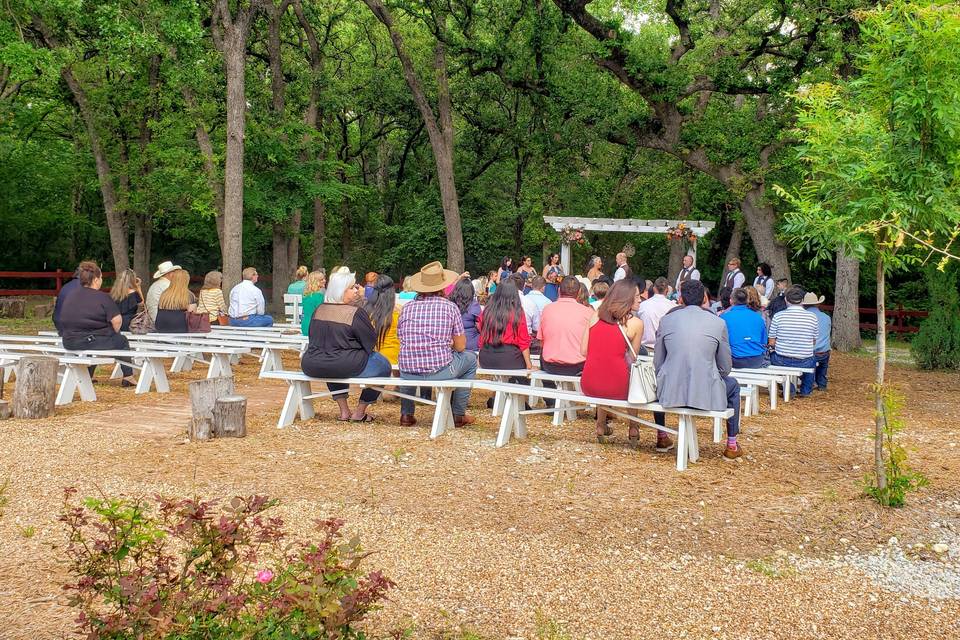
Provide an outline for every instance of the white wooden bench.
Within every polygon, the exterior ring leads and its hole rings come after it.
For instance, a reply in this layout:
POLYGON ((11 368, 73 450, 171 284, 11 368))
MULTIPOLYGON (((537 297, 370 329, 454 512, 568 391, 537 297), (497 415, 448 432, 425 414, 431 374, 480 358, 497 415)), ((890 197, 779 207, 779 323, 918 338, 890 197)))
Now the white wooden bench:
MULTIPOLYGON (((81 356, 58 356, 54 354, 49 357, 56 357, 58 361, 58 378, 59 384, 55 402, 57 406, 69 405, 78 392, 81 401, 96 401, 97 397, 88 369, 89 366, 107 365, 114 362, 113 358, 81 356)), ((0 355, 0 367, 3 367, 5 379, 8 371, 12 371, 20 359, 35 354, 29 353, 14 353, 3 351, 0 355)))
POLYGON ((298 294, 285 293, 283 297, 286 320, 289 323, 299 325, 302 317, 302 295, 298 294))

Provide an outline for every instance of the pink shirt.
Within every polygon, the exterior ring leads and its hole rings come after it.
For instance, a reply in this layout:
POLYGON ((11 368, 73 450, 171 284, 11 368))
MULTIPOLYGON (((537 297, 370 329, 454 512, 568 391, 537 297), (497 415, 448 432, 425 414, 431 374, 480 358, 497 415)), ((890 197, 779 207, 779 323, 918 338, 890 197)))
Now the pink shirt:
POLYGON ((574 298, 563 297, 543 308, 540 325, 537 336, 542 342, 542 360, 560 364, 576 364, 586 361, 581 352, 582 338, 588 324, 595 312, 593 308, 582 305, 574 298))

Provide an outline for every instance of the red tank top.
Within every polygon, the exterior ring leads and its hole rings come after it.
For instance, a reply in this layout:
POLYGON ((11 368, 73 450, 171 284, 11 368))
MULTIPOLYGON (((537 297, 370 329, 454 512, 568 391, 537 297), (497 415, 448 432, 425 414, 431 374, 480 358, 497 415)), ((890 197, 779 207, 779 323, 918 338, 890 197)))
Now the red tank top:
POLYGON ((581 386, 584 393, 589 396, 613 399, 626 399, 628 395, 629 381, 629 372, 626 357, 627 345, 624 337, 618 325, 599 320, 589 329, 588 351, 581 378, 581 386))

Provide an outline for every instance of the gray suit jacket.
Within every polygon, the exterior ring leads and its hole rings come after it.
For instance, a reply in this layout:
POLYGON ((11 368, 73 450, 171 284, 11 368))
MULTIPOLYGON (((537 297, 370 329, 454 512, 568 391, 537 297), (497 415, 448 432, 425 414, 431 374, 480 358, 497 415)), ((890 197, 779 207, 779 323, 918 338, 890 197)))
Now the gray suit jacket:
POLYGON ((731 354, 726 324, 722 319, 699 307, 680 307, 666 314, 661 320, 656 339, 654 362, 657 378, 658 401, 665 407, 688 407, 705 410, 722 410, 727 407, 726 388, 722 376, 728 375, 732 367, 731 354))

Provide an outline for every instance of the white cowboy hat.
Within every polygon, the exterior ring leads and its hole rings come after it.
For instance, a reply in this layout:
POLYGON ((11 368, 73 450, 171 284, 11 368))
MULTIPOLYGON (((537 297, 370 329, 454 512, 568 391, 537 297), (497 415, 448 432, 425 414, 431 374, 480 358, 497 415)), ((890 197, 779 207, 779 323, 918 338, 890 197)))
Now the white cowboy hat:
POLYGON ((818 298, 816 294, 812 292, 807 292, 804 297, 801 303, 804 306, 810 306, 817 305, 823 303, 825 299, 822 295, 818 298))
POLYGON ((177 265, 173 265, 173 263, 169 261, 166 261, 159 264, 157 270, 153 276, 154 279, 158 279, 168 273, 181 269, 181 266, 177 265))
POLYGON ((420 272, 408 277, 411 290, 420 293, 431 293, 442 290, 459 279, 460 274, 450 270, 444 269, 440 262, 434 261, 421 268, 420 272))

